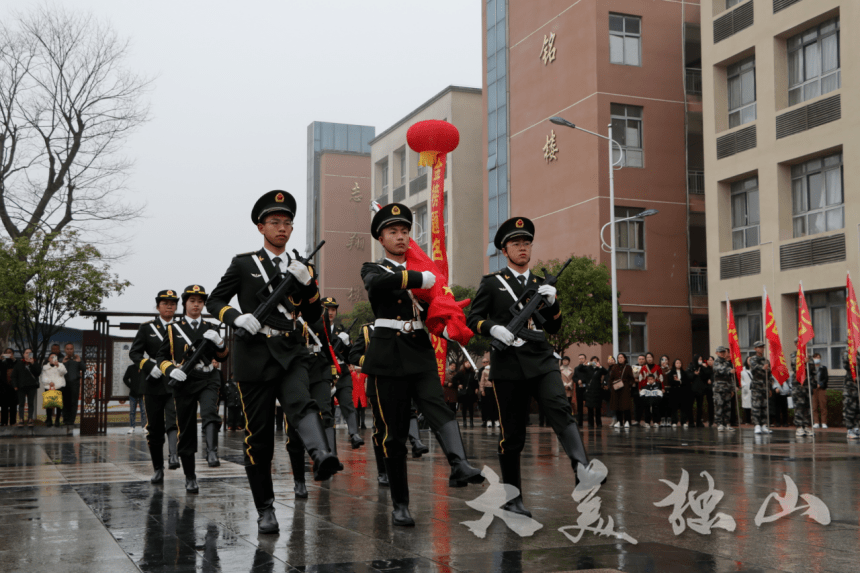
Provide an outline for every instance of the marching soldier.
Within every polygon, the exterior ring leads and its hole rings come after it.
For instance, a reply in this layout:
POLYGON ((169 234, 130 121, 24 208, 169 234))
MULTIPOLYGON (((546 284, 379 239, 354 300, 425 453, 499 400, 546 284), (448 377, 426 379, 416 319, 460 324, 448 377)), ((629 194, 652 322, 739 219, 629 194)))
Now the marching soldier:
MULTIPOLYGON (((341 411, 346 422, 351 445, 353 449, 358 449, 365 443, 358 431, 358 423, 353 401, 352 378, 346 363, 350 345, 349 336, 341 326, 335 325, 334 321, 338 312, 338 303, 334 297, 325 297, 322 303, 325 315, 321 321, 328 326, 327 342, 331 347, 339 364, 340 375, 333 373, 336 379, 335 384, 334 396, 338 401, 341 411)), ((334 428, 326 428, 329 434, 329 442, 335 452, 334 442, 335 436, 334 428)))
POLYGON ((222 422, 218 413, 218 400, 221 382, 219 374, 212 365, 212 358, 222 361, 230 354, 217 326, 200 318, 208 295, 201 285, 190 285, 181 293, 185 317, 169 325, 156 359, 158 366, 172 388, 179 428, 178 450, 186 480, 186 491, 195 494, 199 492, 195 471, 195 454, 197 450, 197 405, 199 401, 202 424, 207 444, 207 462, 210 467, 220 466, 217 452, 218 434, 222 422), (188 374, 180 369, 206 341, 210 342, 188 374))
MULTIPOLYGON (((849 360, 849 352, 847 349, 843 351, 842 358, 843 368, 846 372, 845 381, 843 387, 843 415, 848 439, 860 439, 860 398, 858 395, 858 390, 857 381, 852 378, 851 366, 849 360)), ((860 368, 860 352, 858 352, 858 368, 860 368)))
POLYGON ((279 529, 274 510, 274 495, 271 469, 274 451, 274 422, 275 398, 280 402, 289 425, 294 427, 314 462, 314 479, 325 480, 337 471, 340 462, 330 451, 319 414, 320 408, 309 394, 308 353, 297 318, 299 312, 307 322, 315 322, 321 316, 320 296, 309 267, 289 256, 285 248, 292 232, 296 206, 295 199, 287 192, 275 190, 263 195, 252 208, 251 219, 264 239, 264 246, 258 251, 236 255, 207 302, 208 311, 231 327, 245 329, 247 337, 237 337, 234 343, 235 351, 234 371, 245 417, 245 468, 258 513, 258 529, 260 533, 274 533, 279 529), (266 317, 255 318, 253 311, 259 306, 258 292, 275 289, 280 282, 293 280, 297 290, 279 302, 277 310, 266 317), (228 305, 235 295, 241 311, 228 305))
POLYGON ((749 357, 748 362, 752 379, 750 386, 751 396, 751 415, 752 421, 755 426, 755 434, 772 434, 767 424, 767 404, 769 393, 768 382, 773 379, 768 372, 769 365, 764 356, 764 342, 759 340, 754 343, 756 355, 749 357))
POLYGON ((159 314, 154 320, 143 323, 139 328, 129 353, 129 357, 133 363, 138 366, 141 382, 140 389, 144 397, 144 409, 147 414, 146 437, 154 470, 151 480, 153 484, 162 483, 164 478, 163 446, 166 433, 169 453, 168 465, 169 469, 178 469, 180 464, 177 454, 177 431, 175 405, 171 391, 157 366, 156 357, 162 342, 167 333, 167 327, 173 320, 179 298, 174 290, 162 290, 155 296, 156 308, 159 314))
POLYGON ((457 421, 444 403, 434 350, 424 325, 428 306, 419 306, 409 289, 421 288, 427 289, 435 285, 435 275, 429 271, 421 272, 407 269, 405 253, 409 247, 409 235, 412 223, 412 213, 405 205, 394 203, 381 208, 374 216, 371 225, 371 236, 380 242, 385 254, 381 261, 363 264, 361 273, 375 317, 371 343, 367 347, 362 368, 376 388, 376 407, 380 415, 375 422, 383 436, 382 446, 394 509, 392 515, 394 525, 415 526, 408 508, 409 498, 406 468, 406 442, 409 432, 411 404, 413 398, 436 434, 452 468, 449 482, 478 484, 484 481, 484 476, 467 462, 457 421))
MULTIPOLYGON (((382 444, 383 437, 377 424, 379 413, 377 395, 373 377, 367 377, 367 398, 370 405, 373 422, 373 426, 371 438, 377 469, 379 486, 388 487, 389 482, 385 465, 382 444)), ((373 329, 373 322, 361 326, 360 335, 351 346, 348 359, 351 364, 355 365, 357 370, 362 371, 367 347, 370 342, 373 329)))
POLYGON ((557 333, 562 322, 555 286, 542 285, 544 279, 533 275, 528 268, 535 231, 534 224, 526 218, 514 217, 502 223, 494 238, 494 244, 508 259, 507 268, 483 277, 472 303, 468 324, 474 332, 497 339, 509 346, 503 351, 491 349, 490 364, 499 410, 501 433, 498 450, 503 482, 515 486, 521 494, 506 504, 503 509, 527 516, 532 516, 523 505, 520 468, 520 454, 524 446, 531 396, 535 398, 556 434, 576 473, 578 462, 587 467, 588 458, 562 382, 559 364, 548 341, 523 341, 505 327, 514 317, 510 310, 511 306, 528 287, 536 287, 538 293, 545 297, 549 305, 539 310, 545 320, 543 327, 546 333, 557 333))
POLYGON ((717 357, 714 363, 714 398, 716 421, 719 431, 735 431, 730 422, 735 385, 735 371, 728 357, 728 350, 724 345, 716 348, 717 357))
MULTIPOLYGON (((791 395, 794 407, 794 423, 796 427, 796 436, 815 436, 811 428, 811 421, 810 400, 808 386, 809 380, 802 384, 797 380, 796 364, 797 352, 796 350, 791 353, 790 360, 790 369, 791 375, 789 380, 791 391, 791 395)), ((797 343, 797 339, 795 339, 795 344, 797 343)))

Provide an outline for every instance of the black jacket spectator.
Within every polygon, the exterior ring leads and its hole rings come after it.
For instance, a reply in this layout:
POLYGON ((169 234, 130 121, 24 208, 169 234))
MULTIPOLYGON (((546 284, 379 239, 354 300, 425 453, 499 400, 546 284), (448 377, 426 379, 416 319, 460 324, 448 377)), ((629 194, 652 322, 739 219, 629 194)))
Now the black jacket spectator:
POLYGON ((12 386, 17 389, 39 388, 39 376, 41 373, 41 365, 37 362, 30 364, 26 363, 22 360, 17 360, 15 364, 12 375, 12 386))
POLYGON ((129 388, 129 397, 139 398, 141 397, 140 388, 140 372, 136 364, 130 364, 124 373, 123 380, 124 384, 129 388))
POLYGON ((608 370, 603 367, 591 368, 591 377, 586 383, 585 401, 588 408, 597 408, 602 406, 604 383, 604 379, 608 374, 608 370))
POLYGON ((828 386, 829 380, 829 374, 828 370, 826 366, 820 363, 817 368, 811 382, 812 384, 812 388, 814 389, 818 388, 822 390, 826 390, 828 386))

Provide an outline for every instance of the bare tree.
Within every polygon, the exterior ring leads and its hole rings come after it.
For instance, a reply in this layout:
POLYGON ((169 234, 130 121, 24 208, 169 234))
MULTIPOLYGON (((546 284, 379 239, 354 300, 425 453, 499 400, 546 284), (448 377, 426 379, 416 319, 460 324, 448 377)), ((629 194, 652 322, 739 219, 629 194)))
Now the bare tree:
POLYGON ((68 12, 57 6, 43 5, 0 24, 0 222, 11 240, 30 239, 37 233, 54 238, 64 230, 104 231, 140 215, 141 206, 129 202, 122 196, 131 164, 121 151, 129 134, 148 119, 149 109, 143 98, 152 81, 127 69, 128 41, 119 37, 107 23, 97 21, 92 15, 68 12))

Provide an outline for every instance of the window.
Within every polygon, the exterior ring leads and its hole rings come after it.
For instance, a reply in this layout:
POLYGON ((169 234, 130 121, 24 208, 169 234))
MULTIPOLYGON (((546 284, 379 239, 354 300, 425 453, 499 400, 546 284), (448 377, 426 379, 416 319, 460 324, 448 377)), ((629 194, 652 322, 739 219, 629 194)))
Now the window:
POLYGON ((406 164, 406 153, 405 149, 399 153, 400 173, 400 184, 405 185, 407 179, 406 164))
POLYGON ((744 0, 726 0, 726 9, 729 9, 733 7, 743 1, 744 0))
POLYGON ((639 270, 645 270, 644 219, 632 219, 618 223, 619 219, 635 216, 642 212, 643 208, 635 208, 615 207, 616 225, 616 260, 618 269, 639 270))
POLYGON ((729 126, 731 128, 756 120, 755 57, 750 57, 727 68, 728 90, 729 126))
POLYGON ((624 151, 625 158, 624 167, 644 167, 644 162, 642 146, 642 107, 617 104, 611 104, 611 120, 613 131, 613 139, 619 143, 624 151))
POLYGON ((627 320, 629 328, 629 333, 620 336, 619 341, 619 349, 628 355, 628 362, 632 365, 636 365, 637 356, 646 352, 647 347, 647 328, 646 319, 647 315, 644 313, 623 313, 627 320))
POLYGON ((823 365, 831 369, 842 369, 842 353, 847 347, 846 308, 846 294, 844 288, 831 291, 814 293, 807 293, 806 297, 813 325, 813 329, 815 336, 810 345, 811 353, 820 353, 823 365))
POLYGON ((430 231, 428 215, 428 208, 426 203, 412 210, 414 214, 413 221, 413 227, 414 231, 413 236, 415 241, 424 252, 427 253, 430 236, 430 231))
POLYGON ((794 105, 838 89, 841 85, 839 42, 840 23, 838 18, 834 18, 792 37, 787 40, 789 72, 789 105, 794 105))
POLYGON ((844 228, 844 202, 842 176, 842 154, 836 154, 823 158, 818 158, 792 167, 793 238, 801 237, 844 228))
POLYGON ((614 64, 641 66, 641 18, 636 16, 628 16, 617 14, 610 14, 609 19, 610 43, 610 62, 614 64))
POLYGON ((742 356, 747 357, 755 354, 754 343, 764 339, 762 321, 762 303, 760 298, 751 300, 732 303, 738 334, 739 344, 742 356))
POLYGON ((759 197, 757 176, 746 180, 735 182, 731 186, 732 248, 736 250, 759 245, 759 225, 760 221, 759 204, 759 197))
POLYGON ((382 190, 382 195, 387 195, 389 188, 389 169, 388 162, 386 161, 380 164, 380 175, 382 190))

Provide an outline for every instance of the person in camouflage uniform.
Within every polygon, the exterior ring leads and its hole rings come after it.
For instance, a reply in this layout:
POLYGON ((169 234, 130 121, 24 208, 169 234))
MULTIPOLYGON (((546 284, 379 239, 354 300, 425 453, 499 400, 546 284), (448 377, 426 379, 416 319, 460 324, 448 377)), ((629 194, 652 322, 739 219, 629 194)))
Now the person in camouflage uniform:
POLYGON ((755 426, 755 434, 772 433, 767 425, 768 379, 773 379, 768 374, 769 364, 767 360, 764 356, 764 343, 757 340, 754 344, 756 354, 748 359, 749 368, 753 379, 750 386, 751 396, 751 409, 752 421, 755 426))
POLYGON ((796 432, 796 436, 815 436, 811 428, 811 420, 810 401, 808 385, 808 381, 802 385, 797 379, 796 366, 797 351, 791 352, 790 363, 791 376, 789 381, 792 389, 791 395, 794 407, 794 423, 797 428, 796 432))
POLYGON ((730 424, 730 420, 732 405, 732 399, 734 392, 735 371, 731 363, 728 358, 728 349, 723 346, 719 346, 716 350, 718 356, 715 360, 713 368, 714 374, 714 387, 715 421, 718 426, 718 431, 728 430, 731 431, 735 430, 730 424))
MULTIPOLYGON (((845 381, 843 387, 843 415, 845 424, 847 431, 847 438, 852 439, 860 439, 860 406, 860 401, 858 397, 858 388, 857 383, 852 377, 850 361, 847 348, 842 355, 843 368, 846 372, 845 381)), ((860 352, 857 357, 860 358, 860 352)), ((860 365, 860 359, 857 364, 860 365)))

